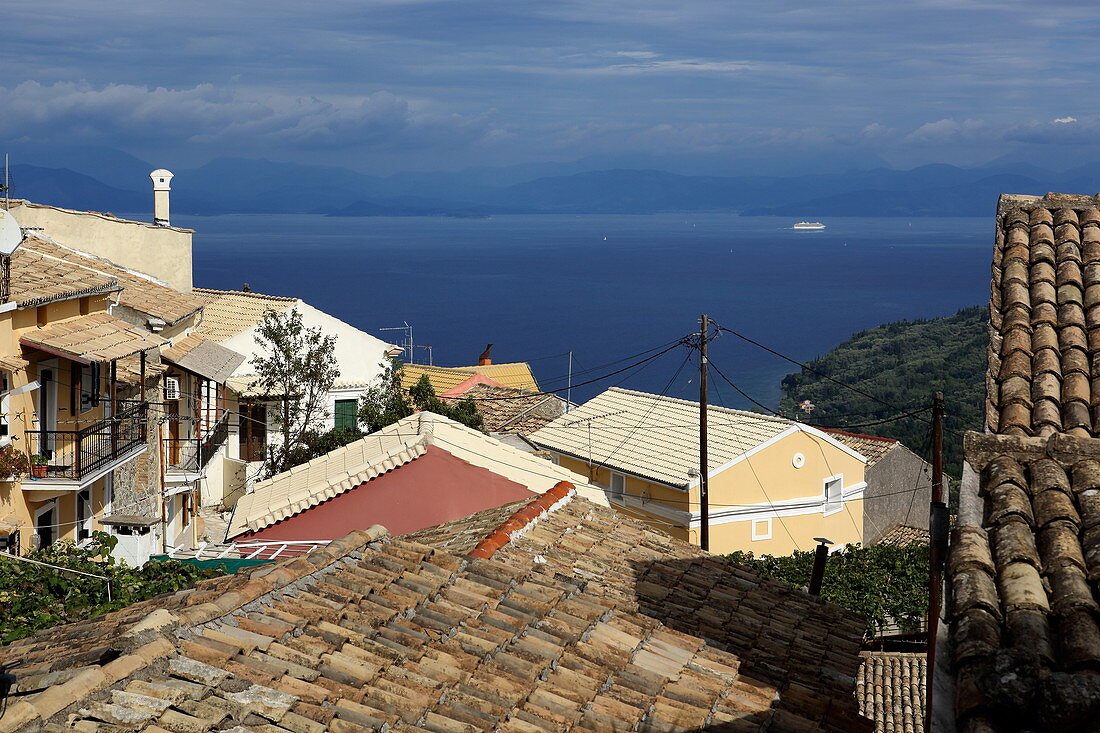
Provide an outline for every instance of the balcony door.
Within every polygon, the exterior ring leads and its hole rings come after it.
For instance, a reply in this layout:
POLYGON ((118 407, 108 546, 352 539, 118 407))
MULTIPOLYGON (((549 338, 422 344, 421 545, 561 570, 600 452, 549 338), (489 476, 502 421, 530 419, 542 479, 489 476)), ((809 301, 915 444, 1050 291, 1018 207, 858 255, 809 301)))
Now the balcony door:
POLYGON ((39 452, 47 459, 53 458, 56 447, 56 434, 58 423, 58 385, 57 381, 58 369, 57 359, 38 363, 38 378, 40 385, 38 392, 38 418, 40 433, 39 452))

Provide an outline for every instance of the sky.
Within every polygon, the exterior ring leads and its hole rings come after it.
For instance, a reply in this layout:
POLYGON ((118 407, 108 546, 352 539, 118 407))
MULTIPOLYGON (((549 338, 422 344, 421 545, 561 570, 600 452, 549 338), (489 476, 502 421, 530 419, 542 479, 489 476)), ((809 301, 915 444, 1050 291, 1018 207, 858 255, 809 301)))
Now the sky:
POLYGON ((1100 96, 1095 89, 1100 8, 1096 3, 948 0, 809 2, 718 0, 321 0, 233 0, 170 2, 150 0, 41 0, 6 4, 0 50, 0 145, 12 148, 58 145, 110 146, 146 158, 196 164, 227 155, 340 165, 373 173, 588 160, 594 165, 644 167, 707 173, 790 172, 884 165, 907 168, 935 162, 978 166, 1003 157, 1059 169, 1100 157, 1100 96))

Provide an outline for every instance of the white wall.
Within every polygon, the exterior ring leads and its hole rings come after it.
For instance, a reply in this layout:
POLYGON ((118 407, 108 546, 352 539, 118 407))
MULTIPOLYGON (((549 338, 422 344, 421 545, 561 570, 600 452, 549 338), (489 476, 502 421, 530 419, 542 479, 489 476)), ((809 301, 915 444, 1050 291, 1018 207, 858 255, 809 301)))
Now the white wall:
MULTIPOLYGON (((392 346, 300 300, 294 306, 301 314, 305 327, 319 327, 324 335, 336 335, 334 352, 340 371, 337 381, 338 386, 327 395, 324 407, 328 414, 324 425, 330 429, 333 424, 332 410, 336 400, 358 398, 371 384, 375 383, 383 371, 382 364, 386 362, 385 352, 392 346)), ((269 352, 260 349, 255 339, 257 328, 255 326, 222 342, 223 346, 246 356, 245 361, 234 371, 233 376, 249 376, 256 372, 250 361, 255 355, 270 356, 269 352)), ((269 409, 269 423, 273 414, 269 409)))

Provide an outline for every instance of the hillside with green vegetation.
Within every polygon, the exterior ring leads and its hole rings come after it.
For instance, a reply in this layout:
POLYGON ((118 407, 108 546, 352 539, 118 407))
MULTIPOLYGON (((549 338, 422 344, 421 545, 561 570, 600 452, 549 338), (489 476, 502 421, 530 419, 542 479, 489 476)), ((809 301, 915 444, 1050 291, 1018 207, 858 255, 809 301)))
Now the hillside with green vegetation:
POLYGON ((807 364, 815 371, 803 370, 785 377, 782 383, 781 413, 812 425, 837 428, 898 439, 910 449, 928 458, 929 413, 879 423, 902 413, 930 405, 934 391, 942 391, 945 399, 945 471, 957 478, 961 470, 962 455, 961 432, 981 429, 984 399, 988 313, 986 306, 974 306, 939 319, 891 322, 856 334, 828 353, 807 364), (889 405, 870 399, 820 375, 825 375, 878 398, 889 405), (807 414, 798 405, 807 399, 815 408, 807 414))

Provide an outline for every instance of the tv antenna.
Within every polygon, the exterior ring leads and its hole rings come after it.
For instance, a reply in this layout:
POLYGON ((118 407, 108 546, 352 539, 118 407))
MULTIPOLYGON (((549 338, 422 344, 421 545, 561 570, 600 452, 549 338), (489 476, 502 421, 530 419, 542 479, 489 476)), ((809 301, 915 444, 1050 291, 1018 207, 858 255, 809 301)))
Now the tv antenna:
POLYGON ((428 366, 434 365, 432 357, 432 347, 429 345, 415 345, 413 339, 413 327, 407 321, 403 321, 404 326, 396 327, 384 327, 377 329, 380 331, 403 331, 405 334, 401 347, 403 351, 407 352, 409 363, 415 363, 414 352, 414 348, 419 348, 426 349, 428 353, 428 366))

